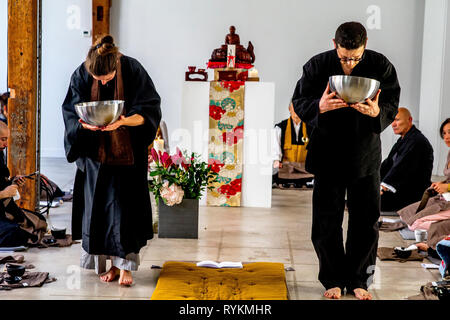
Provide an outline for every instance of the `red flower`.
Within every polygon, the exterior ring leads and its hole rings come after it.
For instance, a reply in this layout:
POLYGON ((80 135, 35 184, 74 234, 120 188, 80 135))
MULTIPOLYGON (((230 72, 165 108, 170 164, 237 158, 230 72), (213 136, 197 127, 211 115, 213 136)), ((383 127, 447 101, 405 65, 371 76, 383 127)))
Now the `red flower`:
POLYGON ((240 178, 241 179, 236 179, 230 182, 230 185, 236 190, 240 192, 242 187, 242 179, 240 178))
POLYGON ((164 168, 168 168, 173 164, 172 160, 170 156, 167 152, 164 152, 162 155, 160 151, 159 152, 159 157, 162 164, 164 168))
POLYGON ((228 184, 227 184, 225 185, 224 185, 219 188, 218 189, 219 193, 223 194, 227 196, 227 198, 231 198, 229 197, 236 195, 236 191, 228 184))
POLYGON ((224 132, 222 135, 223 142, 231 146, 238 143, 238 142, 241 138, 242 140, 244 135, 243 126, 238 126, 231 132, 224 132))
POLYGON ((210 105, 210 117, 214 119, 215 120, 220 120, 222 116, 226 111, 224 110, 220 107, 214 105, 210 105))
POLYGON ((153 161, 156 161, 154 162, 159 163, 160 161, 160 159, 157 151, 153 148, 151 148, 151 154, 153 161))
POLYGON ((220 83, 223 88, 229 89, 230 93, 239 89, 246 84, 245 83, 244 81, 221 81, 220 83))
POLYGON ((242 186, 241 188, 242 179, 236 179, 229 183, 230 184, 223 185, 219 188, 218 189, 219 193, 226 195, 228 199, 229 198, 235 195, 239 192, 241 192, 242 186))
POLYGON ((209 159, 208 161, 208 165, 214 173, 219 173, 222 168, 226 164, 224 164, 217 160, 213 159, 209 159))

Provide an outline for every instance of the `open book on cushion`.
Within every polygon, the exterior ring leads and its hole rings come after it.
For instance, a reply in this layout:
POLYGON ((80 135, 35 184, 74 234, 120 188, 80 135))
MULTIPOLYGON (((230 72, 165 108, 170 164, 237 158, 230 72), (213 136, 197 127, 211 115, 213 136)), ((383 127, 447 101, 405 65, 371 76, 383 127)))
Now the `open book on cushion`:
POLYGON ((218 263, 214 261, 201 261, 196 264, 199 267, 218 268, 243 268, 242 262, 232 262, 226 261, 219 263, 218 263))

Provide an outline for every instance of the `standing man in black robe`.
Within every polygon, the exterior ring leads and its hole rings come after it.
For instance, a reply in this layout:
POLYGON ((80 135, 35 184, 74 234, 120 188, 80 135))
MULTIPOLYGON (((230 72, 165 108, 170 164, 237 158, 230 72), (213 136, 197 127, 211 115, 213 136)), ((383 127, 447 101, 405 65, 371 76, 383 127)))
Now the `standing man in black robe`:
POLYGON ((363 301, 373 298, 367 290, 375 269, 378 240, 378 221, 380 214, 380 179, 381 147, 380 134, 393 120, 396 115, 399 101, 400 89, 395 69, 386 57, 379 53, 366 49, 367 35, 365 28, 358 22, 347 22, 338 27, 333 41, 335 49, 321 53, 311 58, 303 67, 303 74, 296 87, 292 99, 295 111, 299 117, 313 127, 306 160, 306 170, 314 174, 312 241, 319 260, 319 279, 326 289, 325 298, 339 299, 344 289, 363 301), (368 99, 363 103, 349 105, 330 91, 328 80, 331 75, 350 75, 371 78, 380 81, 380 89, 372 100, 368 99), (346 194, 349 215, 347 237, 344 250, 342 228, 346 194))
POLYGON ((77 163, 77 171, 75 179, 72 218, 72 233, 74 239, 82 239, 82 247, 81 266, 88 269, 96 269, 97 274, 101 274, 101 280, 107 282, 113 281, 120 274, 119 285, 130 285, 132 281, 131 271, 136 271, 140 263, 139 250, 153 237, 152 218, 147 178, 148 158, 148 145, 153 141, 161 118, 160 99, 151 79, 141 64, 136 59, 120 54, 111 36, 104 36, 90 48, 86 61, 78 67, 72 75, 67 95, 62 108, 65 125, 65 148, 67 161, 77 163), (81 121, 75 111, 74 105, 78 103, 103 100, 125 100, 124 112, 120 119, 104 128, 89 125, 81 121), (111 259, 112 268, 106 273, 106 259, 111 259))

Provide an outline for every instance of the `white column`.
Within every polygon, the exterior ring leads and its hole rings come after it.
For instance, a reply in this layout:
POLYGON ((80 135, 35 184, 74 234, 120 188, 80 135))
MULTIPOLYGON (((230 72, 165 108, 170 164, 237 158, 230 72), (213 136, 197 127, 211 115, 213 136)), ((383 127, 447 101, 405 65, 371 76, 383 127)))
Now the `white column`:
POLYGON ((448 0, 426 0, 425 6, 422 60, 420 100, 419 123, 419 128, 429 140, 433 147, 435 160, 434 163, 433 174, 442 175, 442 172, 448 149, 443 147, 443 143, 438 131, 440 125, 443 120, 450 116, 449 94, 446 94, 450 87, 450 77, 445 75, 445 71, 450 69, 450 44, 445 42, 449 32, 448 15, 448 0), (443 99, 446 95, 447 99, 443 99))

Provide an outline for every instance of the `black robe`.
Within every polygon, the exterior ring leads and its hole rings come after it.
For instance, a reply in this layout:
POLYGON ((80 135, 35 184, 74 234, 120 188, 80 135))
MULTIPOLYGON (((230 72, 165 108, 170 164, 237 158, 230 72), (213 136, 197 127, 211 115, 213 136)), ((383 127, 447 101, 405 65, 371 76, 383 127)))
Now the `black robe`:
POLYGON ((363 60, 356 65, 350 75, 371 78, 380 81, 381 92, 379 98, 380 114, 374 118, 362 114, 352 108, 343 108, 320 114, 319 109, 319 103, 331 75, 345 75, 335 49, 317 55, 310 59, 303 67, 303 74, 295 89, 292 100, 295 111, 301 119, 313 127, 308 146, 308 152, 306 160, 306 169, 315 175, 320 174, 342 178, 354 179, 370 175, 379 171, 381 160, 381 147, 380 134, 393 120, 397 114, 400 92, 400 88, 395 68, 386 57, 379 53, 366 49, 363 55, 363 60))
POLYGON ((381 181, 395 188, 396 193, 386 192, 381 196, 381 210, 397 210, 417 201, 420 201, 424 191, 431 185, 431 179, 433 164, 433 149, 427 138, 413 125, 403 138, 399 138, 392 148, 387 158, 382 162, 380 171, 381 177, 381 181))
MULTIPOLYGON (((141 64, 131 57, 122 56, 121 61, 126 117, 136 114, 144 116, 145 122, 142 126, 129 127, 134 158, 134 164, 130 166, 117 166, 105 165, 93 160, 91 155, 98 151, 97 132, 83 129, 74 108, 74 104, 91 101, 91 88, 93 80, 82 63, 72 75, 70 85, 62 109, 65 126, 65 135, 64 142, 67 160, 77 164, 77 171, 75 179, 72 215, 72 235, 74 239, 83 239, 83 249, 90 254, 115 256, 123 258, 130 253, 139 253, 140 248, 146 245, 148 240, 153 238, 152 218, 147 176, 148 160, 148 147, 154 139, 161 118, 160 99, 151 79, 141 64)), ((113 79, 104 86, 99 84, 101 100, 109 100, 114 98, 114 90, 110 90, 113 79)))

